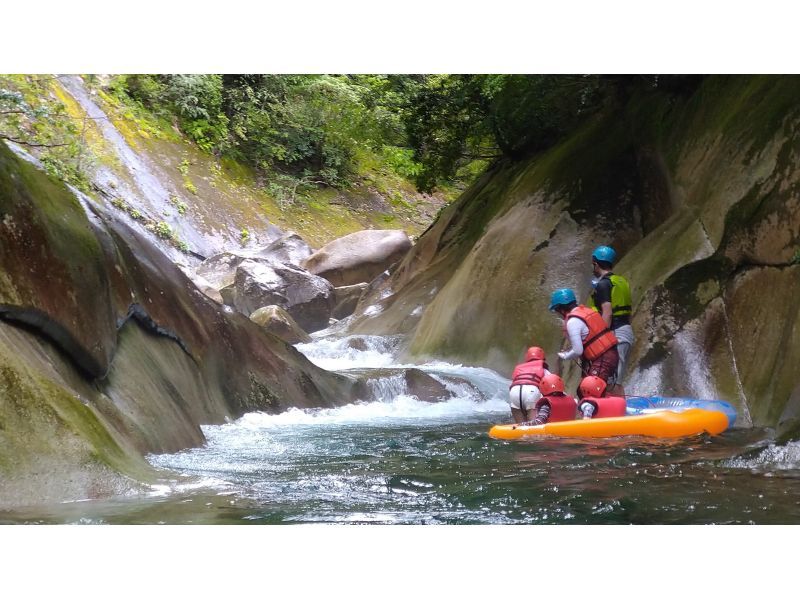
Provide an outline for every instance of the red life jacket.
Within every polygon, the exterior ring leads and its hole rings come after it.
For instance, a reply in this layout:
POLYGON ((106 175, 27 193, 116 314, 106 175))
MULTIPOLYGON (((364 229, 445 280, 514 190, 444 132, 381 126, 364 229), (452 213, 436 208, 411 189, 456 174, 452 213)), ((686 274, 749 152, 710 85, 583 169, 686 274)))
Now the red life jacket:
POLYGON ((565 319, 565 335, 566 333, 566 323, 569 318, 577 318, 583 321, 589 330, 588 336, 583 343, 583 357, 591 362, 612 347, 617 345, 618 341, 615 335, 608 327, 599 312, 582 305, 578 305, 568 313, 565 319))
POLYGON ((624 398, 617 396, 609 396, 607 397, 598 398, 592 397, 583 399, 579 405, 579 409, 585 403, 591 403, 596 409, 591 418, 616 417, 626 416, 626 402, 624 398))
POLYGON ((546 403, 550 405, 551 411, 548 423, 562 421, 574 420, 576 415, 576 401, 572 396, 566 395, 549 395, 541 398, 536 402, 535 407, 537 411, 540 407, 546 403))
POLYGON ((538 388, 541 380, 544 375, 544 360, 535 359, 517 365, 514 369, 512 377, 511 387, 518 385, 533 385, 538 388))

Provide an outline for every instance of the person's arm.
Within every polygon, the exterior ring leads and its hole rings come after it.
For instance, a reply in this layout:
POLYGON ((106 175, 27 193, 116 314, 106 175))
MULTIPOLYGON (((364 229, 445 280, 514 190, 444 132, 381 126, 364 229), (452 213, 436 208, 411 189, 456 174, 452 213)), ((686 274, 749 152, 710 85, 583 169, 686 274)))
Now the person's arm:
POLYGON ((611 281, 607 278, 601 278, 596 287, 594 295, 594 300, 600 314, 609 329, 611 328, 612 318, 612 311, 611 294, 612 286, 611 281))
POLYGON ((582 331, 584 328, 587 335, 588 333, 588 328, 579 318, 569 318, 567 321, 567 334, 572 348, 568 351, 562 352, 559 353, 559 357, 564 360, 569 360, 583 355, 582 331))
POLYGON ((533 421, 533 425, 541 425, 547 422, 549 419, 551 408, 549 403, 544 403, 539 409, 537 413, 536 417, 533 421))
POLYGON ((612 315, 612 306, 611 302, 603 302, 600 307, 600 313, 608 328, 611 329, 612 315))

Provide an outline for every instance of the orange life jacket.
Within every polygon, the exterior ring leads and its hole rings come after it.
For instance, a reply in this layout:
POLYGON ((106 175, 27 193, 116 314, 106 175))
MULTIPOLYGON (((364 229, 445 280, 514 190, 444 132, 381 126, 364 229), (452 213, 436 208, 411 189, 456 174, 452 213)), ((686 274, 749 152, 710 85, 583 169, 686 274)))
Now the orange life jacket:
POLYGON ((623 397, 615 396, 609 396, 600 398, 590 397, 582 400, 579 405, 579 409, 583 404, 588 403, 592 404, 596 408, 591 418, 616 417, 625 416, 627 404, 623 397))
POLYGON ((585 323, 589 330, 588 336, 583 343, 583 357, 591 362, 609 349, 617 345, 618 341, 615 335, 608 327, 599 312, 583 305, 578 305, 568 313, 565 319, 565 335, 566 333, 566 323, 569 318, 577 318, 581 320, 585 323))
POLYGON ((535 407, 537 411, 543 404, 549 404, 551 409, 550 416, 547 423, 562 421, 574 420, 576 415, 576 401, 572 396, 564 395, 549 395, 541 398, 536 402, 535 407))
POLYGON ((533 385, 538 388, 541 380, 544 375, 544 360, 534 359, 533 360, 518 364, 513 371, 511 386, 522 385, 533 385))

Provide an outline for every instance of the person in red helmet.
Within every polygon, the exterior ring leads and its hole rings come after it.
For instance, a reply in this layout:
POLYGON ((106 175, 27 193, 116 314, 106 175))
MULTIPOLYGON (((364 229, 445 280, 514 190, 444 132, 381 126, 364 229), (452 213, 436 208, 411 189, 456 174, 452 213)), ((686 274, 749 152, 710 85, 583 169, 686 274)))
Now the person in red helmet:
POLYGON ((575 398, 564 393, 564 381, 560 376, 551 373, 544 376, 539 385, 542 396, 535 404, 536 416, 531 422, 525 422, 531 425, 539 425, 550 422, 565 421, 575 419, 577 402, 575 398))
POLYGON ((545 358, 545 353, 541 347, 531 347, 526 351, 525 360, 514 368, 509 393, 509 400, 512 416, 515 423, 526 422, 533 413, 534 405, 542 396, 539 385, 543 377, 550 373, 545 358))
POLYGON ((582 415, 583 419, 599 418, 606 417, 620 417, 625 415, 627 406, 624 397, 618 396, 606 396, 607 385, 602 378, 595 376, 587 376, 580 382, 579 393, 582 398, 578 406, 578 408, 582 415))

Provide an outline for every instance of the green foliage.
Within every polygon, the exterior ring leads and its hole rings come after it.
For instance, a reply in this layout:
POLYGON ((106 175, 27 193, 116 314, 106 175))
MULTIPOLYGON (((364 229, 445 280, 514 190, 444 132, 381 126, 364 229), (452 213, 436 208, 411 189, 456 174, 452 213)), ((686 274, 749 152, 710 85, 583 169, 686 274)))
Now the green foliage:
MULTIPOLYGON (((124 211, 133 219, 142 222, 146 230, 150 231, 160 238, 169 241, 176 248, 185 253, 189 253, 189 248, 187 243, 178 237, 169 224, 163 221, 157 221, 150 219, 134 208, 125 200, 119 197, 116 197, 111 200, 112 205, 119 209, 124 211)), ((174 204, 178 199, 174 197, 170 199, 174 204)), ((184 204, 178 202, 179 206, 184 204)))
POLYGON ((64 104, 59 101, 53 92, 54 78, 49 76, 3 75, 0 78, 0 140, 7 140, 19 144, 39 158, 48 174, 86 191, 90 187, 84 170, 91 158, 85 150, 85 142, 82 135, 82 123, 70 117, 64 104))
POLYGON ((484 93, 489 101, 489 120, 495 139, 505 155, 516 157, 532 150, 537 151, 550 147, 572 130, 589 115, 601 106, 603 99, 601 91, 602 81, 598 76, 532 75, 486 75, 482 81, 484 93))
POLYGON ((181 129, 205 151, 211 151, 224 142, 228 134, 228 118, 221 112, 222 100, 222 77, 218 75, 138 75, 116 76, 108 87, 118 97, 127 96, 162 117, 171 117, 176 119, 181 129))
MULTIPOLYGON (((400 178, 414 181, 420 190, 456 193, 499 157, 515 159, 552 146, 608 102, 643 88, 683 94, 693 91, 701 78, 688 76, 470 75, 295 75, 133 74, 114 76, 104 85, 97 76, 86 80, 119 118, 115 123, 133 144, 137 136, 176 139, 179 130, 205 152, 254 168, 282 209, 319 187, 343 188, 366 183, 380 190, 395 186, 400 178)), ((85 145, 86 123, 51 76, 0 76, 0 137, 28 145, 51 174, 87 190, 86 169, 92 153, 85 145)), ((185 159, 178 167, 187 190, 196 195, 197 189, 189 177, 190 163, 185 159)))
MULTIPOLYGON (((172 118, 186 135, 206 151, 240 160, 261 171, 267 180, 278 179, 270 193, 281 197, 283 201, 293 201, 299 189, 309 185, 343 187, 350 185, 362 170, 364 156, 377 155, 391 169, 402 176, 413 176, 422 168, 414 161, 411 148, 407 147, 402 115, 411 82, 420 78, 415 76, 358 75, 128 75, 115 77, 109 86, 117 96, 122 94, 159 115, 172 118)), ((188 164, 182 164, 181 173, 187 175, 188 164)))
POLYGON ((171 239, 173 236, 173 232, 171 228, 165 221, 160 221, 154 224, 154 231, 159 238, 167 239, 171 239))
POLYGON ((267 191, 269 195, 277 201, 279 206, 284 209, 288 206, 293 204, 299 195, 302 195, 313 187, 312 183, 308 177, 296 177, 288 175, 279 174, 272 177, 267 186, 267 191))
POLYGON ((178 211, 179 215, 184 215, 188 208, 187 204, 182 201, 176 196, 170 196, 170 202, 175 206, 178 211))
POLYGON ((124 211, 129 214, 132 219, 137 220, 145 220, 144 216, 136 209, 131 206, 128 202, 121 198, 117 197, 111 200, 112 205, 113 205, 119 209, 124 211))
POLYGON ((792 259, 792 264, 800 264, 800 249, 798 249, 795 253, 792 259))
POLYGON ((517 158, 529 152, 545 149, 555 143, 602 105, 601 78, 592 76, 522 75, 436 75, 427 77, 423 85, 417 86, 404 116, 409 143, 415 150, 414 159, 423 166, 415 176, 419 188, 429 190, 441 182, 457 180, 461 171, 473 177, 474 169, 462 170, 476 160, 482 164, 503 156, 517 158))
POLYGON ((420 175, 423 170, 423 165, 414 160, 414 151, 408 148, 393 146, 383 146, 382 151, 382 156, 386 164, 395 172, 401 176, 412 179, 420 175))
POLYGON ((247 243, 249 239, 250 234, 248 230, 249 229, 243 228, 241 231, 240 236, 241 242, 243 245, 247 243))

